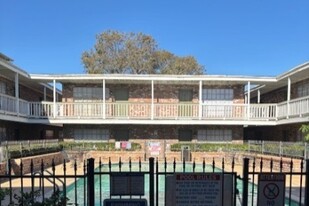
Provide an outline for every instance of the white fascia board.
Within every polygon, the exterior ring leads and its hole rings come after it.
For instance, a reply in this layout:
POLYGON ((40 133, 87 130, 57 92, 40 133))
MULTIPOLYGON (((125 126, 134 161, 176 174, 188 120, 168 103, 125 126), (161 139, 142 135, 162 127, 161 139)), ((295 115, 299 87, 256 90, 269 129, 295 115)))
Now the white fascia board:
POLYGON ((229 120, 127 120, 129 119, 118 120, 104 119, 106 120, 90 119, 51 119, 47 120, 31 119, 30 121, 33 123, 44 123, 48 122, 52 124, 85 124, 100 125, 104 124, 108 125, 111 124, 115 124, 120 125, 118 124, 126 125, 130 124, 135 125, 229 125, 242 126, 247 125, 272 126, 276 125, 276 121, 251 121, 245 120, 241 121, 229 120))
POLYGON ((197 76, 191 75, 89 75, 85 74, 77 75, 68 74, 62 75, 48 75, 30 74, 31 79, 42 80, 54 80, 59 81, 64 80, 62 81, 69 80, 73 81, 76 80, 104 80, 102 79, 109 80, 130 80, 139 81, 137 80, 146 81, 144 80, 151 81, 198 81, 196 82, 203 81, 226 81, 245 82, 249 81, 254 82, 276 82, 276 78, 272 77, 264 77, 242 76, 231 76, 209 75, 195 75, 197 76))
POLYGON ((282 74, 277 76, 276 79, 279 81, 292 76, 297 73, 307 69, 309 69, 309 62, 306 62, 302 64, 297 66, 286 72, 282 74))
POLYGON ((18 74, 30 79, 30 75, 25 71, 10 63, 6 62, 5 62, 2 60, 0 60, 0 65, 1 65, 6 68, 16 73, 18 73, 18 74))

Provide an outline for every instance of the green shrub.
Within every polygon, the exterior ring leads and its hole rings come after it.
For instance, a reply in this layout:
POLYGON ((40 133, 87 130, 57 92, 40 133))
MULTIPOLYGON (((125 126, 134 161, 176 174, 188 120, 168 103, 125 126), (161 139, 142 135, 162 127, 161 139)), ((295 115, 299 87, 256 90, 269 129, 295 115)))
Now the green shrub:
POLYGON ((248 148, 247 144, 233 144, 215 143, 177 143, 172 145, 171 146, 171 151, 181 151, 181 149, 183 146, 187 146, 191 151, 196 152, 208 152, 227 151, 247 151, 248 149, 248 148))

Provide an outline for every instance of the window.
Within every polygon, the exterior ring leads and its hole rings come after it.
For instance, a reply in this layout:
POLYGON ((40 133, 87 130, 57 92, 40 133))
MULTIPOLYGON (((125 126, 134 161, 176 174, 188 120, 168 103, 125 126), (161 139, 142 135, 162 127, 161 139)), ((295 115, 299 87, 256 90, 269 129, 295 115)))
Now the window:
POLYGON ((103 129, 75 129, 74 132, 74 139, 77 140, 103 140, 107 141, 109 139, 110 135, 109 130, 103 129))
POLYGON ((304 83, 298 86, 297 91, 298 97, 300 97, 309 96, 309 82, 305 83, 304 83))
POLYGON ((116 141, 125 141, 129 140, 129 129, 116 129, 118 130, 114 130, 114 137, 116 141))
POLYGON ((52 130, 46 130, 45 133, 45 137, 46 139, 50 139, 54 138, 54 131, 52 130))
POLYGON ((203 89, 202 93, 203 101, 232 101, 234 97, 233 90, 234 89, 203 89))
POLYGON ((0 139, 1 141, 6 140, 6 128, 4 127, 0 127, 0 139))
POLYGON ((191 102, 193 98, 193 90, 191 89, 180 89, 179 92, 179 101, 182 102, 191 102))
MULTIPOLYGON (((73 97, 75 101, 77 101, 102 100, 103 98, 103 88, 91 87, 76 87, 74 88, 73 89, 73 97)), ((105 90, 105 98, 108 99, 109 99, 109 90, 107 87, 105 90)))
POLYGON ((232 130, 198 130, 198 137, 197 137, 199 141, 212 141, 216 142, 223 141, 231 141, 232 139, 232 130))
POLYGON ((128 89, 124 88, 120 88, 122 89, 115 89, 114 93, 115 101, 128 101, 129 97, 129 93, 128 89))
POLYGON ((233 89, 203 89, 202 92, 202 99, 205 106, 202 107, 203 117, 214 118, 223 118, 231 115, 231 108, 225 105, 230 105, 234 102, 233 101, 234 98, 233 89))
POLYGON ((0 82, 0 94, 6 94, 6 83, 4 82, 0 82))
POLYGON ((192 133, 193 133, 191 129, 179 129, 178 131, 178 135, 179 141, 191 141, 192 139, 192 133))

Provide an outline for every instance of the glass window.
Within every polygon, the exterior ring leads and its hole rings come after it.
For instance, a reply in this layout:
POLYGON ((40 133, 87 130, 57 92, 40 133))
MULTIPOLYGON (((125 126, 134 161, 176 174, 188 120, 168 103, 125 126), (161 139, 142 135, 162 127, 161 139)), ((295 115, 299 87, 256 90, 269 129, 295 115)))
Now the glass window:
MULTIPOLYGON (((91 87, 76 87, 74 88, 73 89, 73 97, 76 102, 76 100, 79 101, 96 100, 102 100, 103 98, 103 88, 91 87)), ((107 87, 105 90, 105 99, 109 99, 109 90, 107 87)))
POLYGON ((309 82, 305 83, 304 83, 298 86, 297 90, 298 96, 299 97, 309 96, 309 82))
POLYGON ((198 130, 198 137, 197 137, 199 141, 212 141, 216 142, 225 141, 231 141, 232 139, 232 130, 198 130))
POLYGON ((6 128, 4 127, 0 127, 0 138, 1 142, 2 140, 6 140, 6 128))
POLYGON ((116 141, 128 141, 129 139, 129 129, 118 129, 114 131, 114 137, 116 141))
POLYGON ((2 94, 6 94, 6 83, 4 82, 0 82, 0 93, 2 94))
POLYGON ((178 132, 179 141, 191 141, 192 139, 192 130, 190 129, 179 129, 178 132))
POLYGON ((184 102, 191 102, 193 98, 193 90, 191 89, 180 89, 179 92, 179 101, 184 102))
POLYGON ((202 94, 203 101, 232 101, 234 97, 233 90, 234 89, 203 89, 202 94))
POLYGON ((77 140, 108 140, 110 136, 109 130, 103 129, 75 129, 74 132, 74 139, 77 140))

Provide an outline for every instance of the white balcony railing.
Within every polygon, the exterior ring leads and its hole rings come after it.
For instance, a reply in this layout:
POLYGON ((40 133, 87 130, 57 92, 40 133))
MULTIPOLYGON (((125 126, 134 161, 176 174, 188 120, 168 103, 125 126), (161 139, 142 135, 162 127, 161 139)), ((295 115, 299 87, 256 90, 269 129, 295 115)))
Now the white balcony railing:
POLYGON ((115 102, 105 102, 100 101, 94 102, 74 102, 68 103, 58 102, 54 104, 53 102, 29 102, 19 99, 19 106, 16 108, 16 98, 6 95, 0 95, 0 113, 4 113, 8 115, 12 115, 21 116, 29 118, 58 118, 63 119, 67 118, 117 119, 169 119, 173 120, 182 119, 198 119, 205 120, 209 119, 224 120, 269 120, 273 121, 288 118, 301 117, 309 114, 309 97, 295 99, 289 102, 285 102, 277 104, 221 104, 204 104, 200 105, 197 103, 157 103, 153 104, 149 103, 115 102), (54 105, 57 108, 54 110, 54 105))
POLYGON ((288 102, 283 102, 278 104, 277 108, 278 112, 277 117, 279 119, 293 118, 297 117, 301 117, 309 114, 309 97, 307 96, 308 97, 304 97, 291 100, 288 104, 288 102))

